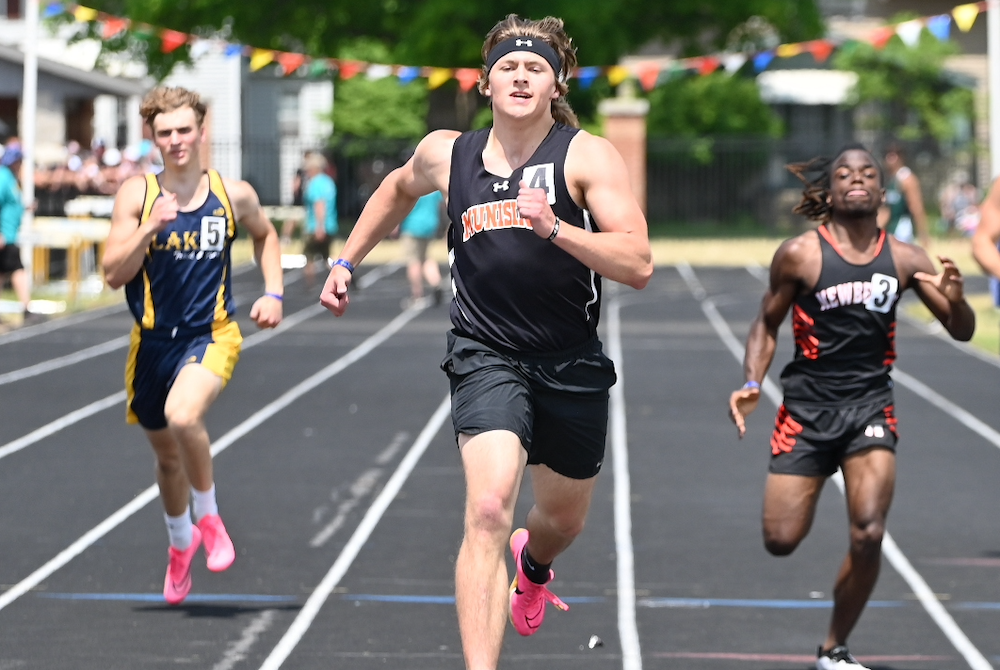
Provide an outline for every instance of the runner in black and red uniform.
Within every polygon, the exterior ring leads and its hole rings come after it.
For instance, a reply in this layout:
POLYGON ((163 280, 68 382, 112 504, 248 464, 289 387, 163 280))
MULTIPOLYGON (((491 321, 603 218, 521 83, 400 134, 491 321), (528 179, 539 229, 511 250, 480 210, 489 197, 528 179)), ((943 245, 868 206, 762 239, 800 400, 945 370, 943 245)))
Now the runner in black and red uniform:
POLYGON ((834 586, 834 609, 828 634, 817 655, 817 670, 864 670, 847 649, 846 640, 866 605, 878 576, 885 521, 894 491, 897 434, 890 371, 895 358, 895 307, 902 292, 911 287, 955 340, 969 341, 975 326, 975 315, 964 298, 962 277, 952 260, 938 257, 944 268, 938 275, 924 249, 895 239, 877 227, 877 212, 884 199, 883 176, 876 159, 860 145, 843 149, 834 160, 818 159, 789 167, 806 185, 801 203, 793 210, 821 223, 818 227, 783 243, 772 260, 769 285, 748 337, 744 365, 746 384, 730 396, 730 412, 742 438, 746 419, 759 402, 760 385, 774 357, 778 328, 791 308, 796 356, 781 374, 785 394, 771 439, 771 461, 764 495, 763 532, 766 550, 777 556, 789 555, 808 533, 824 481, 840 468, 844 477, 850 521, 850 547, 834 586))

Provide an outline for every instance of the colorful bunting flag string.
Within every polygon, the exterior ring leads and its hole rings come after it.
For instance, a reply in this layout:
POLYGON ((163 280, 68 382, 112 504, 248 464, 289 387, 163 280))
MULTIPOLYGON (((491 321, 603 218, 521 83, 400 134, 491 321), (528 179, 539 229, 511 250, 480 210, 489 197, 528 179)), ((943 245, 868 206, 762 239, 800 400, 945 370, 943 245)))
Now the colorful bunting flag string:
MULTIPOLYGON (((344 81, 364 73, 371 80, 395 76, 402 85, 420 78, 426 79, 428 88, 434 90, 455 79, 462 91, 471 91, 476 85, 480 72, 478 68, 449 68, 369 63, 362 61, 317 57, 232 43, 212 38, 206 38, 110 15, 92 8, 55 1, 45 3, 42 14, 46 19, 69 13, 77 23, 97 23, 102 40, 110 40, 128 31, 143 39, 159 38, 161 51, 168 54, 187 45, 194 60, 214 50, 228 57, 248 57, 250 72, 256 72, 274 63, 280 75, 287 76, 300 71, 313 75, 335 73, 344 81)), ((730 74, 736 73, 749 61, 756 72, 766 69, 775 58, 784 59, 808 53, 819 63, 825 62, 840 45, 829 38, 785 44, 757 53, 725 53, 679 59, 666 63, 659 61, 640 61, 625 65, 577 67, 571 74, 585 90, 599 77, 605 77, 613 87, 630 78, 636 79, 646 92, 679 74, 692 73, 704 76, 721 69, 730 74)), ((971 30, 980 14, 988 11, 988 1, 983 0, 955 6, 950 13, 922 17, 875 29, 864 40, 881 50, 896 35, 909 47, 916 46, 924 29, 940 41, 949 40, 952 21, 962 33, 971 30)))

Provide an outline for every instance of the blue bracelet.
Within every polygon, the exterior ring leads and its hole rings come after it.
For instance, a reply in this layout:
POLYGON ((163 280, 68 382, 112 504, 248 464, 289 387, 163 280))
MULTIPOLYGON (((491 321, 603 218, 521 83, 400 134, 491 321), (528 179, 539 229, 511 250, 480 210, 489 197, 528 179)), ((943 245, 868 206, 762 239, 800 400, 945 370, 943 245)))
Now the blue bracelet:
POLYGON ((348 261, 342 258, 339 258, 333 262, 331 266, 340 266, 346 268, 352 275, 356 268, 348 261))
POLYGON ((742 388, 745 389, 760 389, 761 387, 760 383, 752 380, 745 383, 742 388))
POLYGON ((265 296, 273 298, 279 301, 283 301, 283 295, 275 293, 267 292, 265 292, 265 296))

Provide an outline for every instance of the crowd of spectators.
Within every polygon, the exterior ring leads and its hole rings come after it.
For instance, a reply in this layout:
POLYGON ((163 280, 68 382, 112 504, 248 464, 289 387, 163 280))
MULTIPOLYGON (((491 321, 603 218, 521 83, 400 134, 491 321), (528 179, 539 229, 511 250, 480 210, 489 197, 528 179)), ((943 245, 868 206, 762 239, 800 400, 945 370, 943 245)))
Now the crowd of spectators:
POLYGON ((121 149, 107 146, 98 140, 86 151, 75 141, 69 142, 65 149, 65 158, 57 162, 36 165, 35 176, 36 216, 65 216, 65 202, 81 196, 113 196, 124 181, 131 176, 160 170, 162 164, 158 153, 151 141, 145 140, 139 144, 121 149))

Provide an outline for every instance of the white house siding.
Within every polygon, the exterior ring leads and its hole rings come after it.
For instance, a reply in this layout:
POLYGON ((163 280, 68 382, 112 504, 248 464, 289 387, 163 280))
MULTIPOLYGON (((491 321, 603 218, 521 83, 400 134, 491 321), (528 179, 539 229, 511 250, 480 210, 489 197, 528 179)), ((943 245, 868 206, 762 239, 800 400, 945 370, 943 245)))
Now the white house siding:
POLYGON ((225 177, 235 179, 242 179, 241 156, 241 91, 242 63, 240 58, 228 57, 221 53, 208 53, 196 61, 192 67, 178 66, 163 83, 169 86, 180 86, 198 92, 210 107, 210 139, 212 147, 211 165, 225 177))

